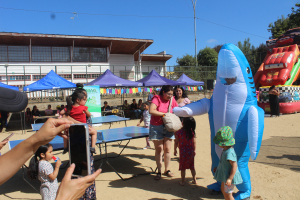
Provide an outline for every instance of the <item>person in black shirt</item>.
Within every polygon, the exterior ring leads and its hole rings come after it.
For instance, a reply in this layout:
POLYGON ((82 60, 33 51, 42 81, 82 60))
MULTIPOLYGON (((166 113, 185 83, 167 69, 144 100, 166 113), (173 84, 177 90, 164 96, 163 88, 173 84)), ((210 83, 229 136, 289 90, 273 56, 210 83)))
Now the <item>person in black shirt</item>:
POLYGON ((38 110, 36 105, 34 105, 33 108, 32 112, 32 116, 40 116, 40 111, 38 110))
POLYGON ((141 114, 141 110, 138 109, 138 104, 137 104, 135 99, 133 99, 133 103, 131 105, 131 112, 134 113, 136 119, 140 118, 139 117, 140 112, 141 114))
POLYGON ((101 109, 103 110, 101 111, 110 111, 111 109, 111 108, 108 104, 106 100, 104 103, 104 105, 101 109))

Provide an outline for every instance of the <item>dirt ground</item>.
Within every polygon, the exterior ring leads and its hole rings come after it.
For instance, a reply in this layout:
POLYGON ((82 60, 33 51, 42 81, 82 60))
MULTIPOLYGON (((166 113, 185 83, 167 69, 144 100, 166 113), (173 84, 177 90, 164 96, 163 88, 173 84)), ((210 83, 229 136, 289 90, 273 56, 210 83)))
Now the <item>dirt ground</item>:
MULTIPOLYGON (((187 177, 185 186, 179 185, 180 175, 178 157, 172 156, 171 164, 171 170, 176 176, 172 178, 163 177, 160 181, 154 181, 154 175, 145 175, 136 177, 126 181, 122 181, 118 176, 105 162, 102 166, 103 171, 96 180, 97 199, 145 199, 154 200, 177 199, 223 199, 222 195, 212 196, 206 186, 214 182, 210 169, 211 165, 210 150, 210 133, 208 117, 207 115, 195 117, 197 124, 196 134, 197 136, 197 150, 195 160, 195 167, 198 179, 198 184, 194 185, 190 184, 191 179, 191 173, 187 170, 187 177)), ((300 139, 299 135, 300 125, 298 121, 299 114, 292 114, 290 115, 283 115, 277 118, 265 117, 265 126, 262 144, 260 152, 256 161, 250 160, 249 165, 252 184, 252 190, 251 199, 267 199, 271 200, 278 199, 291 200, 300 199, 299 195, 300 165, 300 139)), ((131 140, 127 147, 123 152, 120 157, 109 159, 110 164, 118 171, 123 178, 127 178, 135 174, 150 172, 156 168, 154 156, 154 149, 142 150, 146 143, 144 138, 140 139, 131 140)), ((22 178, 22 168, 14 176, 0 187, 0 199, 41 199, 40 195, 25 182, 22 178)), ((120 145, 117 143, 109 143, 108 150, 110 156, 116 156, 122 149, 126 143, 124 140, 120 145)), ((34 133, 28 129, 23 136, 20 130, 10 139, 15 140, 27 138, 34 133)), ((62 159, 65 165, 68 159, 68 154, 62 156, 61 151, 56 151, 55 154, 62 159)), ((125 127, 124 122, 113 123, 112 128, 125 127)), ((61 169, 59 172, 58 181, 61 182, 66 169, 61 169)), ((132 120, 126 123, 129 126, 135 126, 139 120, 132 120)), ((0 133, 0 141, 10 134, 8 133, 0 133)), ((40 182, 31 182, 35 187, 39 189, 40 182)), ((103 125, 95 129, 107 129, 109 125, 103 125)), ((8 144, 1 151, 2 154, 8 151, 8 144)), ((94 165, 97 169, 102 161, 97 161, 94 165)), ((95 157, 96 160, 100 158, 99 153, 99 149, 97 149, 98 153, 95 157)))

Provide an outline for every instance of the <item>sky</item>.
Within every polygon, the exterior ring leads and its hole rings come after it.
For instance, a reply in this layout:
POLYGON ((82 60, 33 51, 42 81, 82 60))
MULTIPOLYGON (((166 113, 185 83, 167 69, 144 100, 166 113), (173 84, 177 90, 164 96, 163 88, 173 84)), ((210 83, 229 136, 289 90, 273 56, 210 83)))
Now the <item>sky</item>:
MULTIPOLYGON (((192 0, 112 0, 108 1, 98 0, 54 0, 48 1, 26 0, 0 0, 0 32, 36 33, 45 34, 57 34, 112 37, 132 38, 141 39, 152 39, 154 42, 143 52, 147 54, 154 54, 164 51, 173 56, 167 63, 168 66, 176 65, 176 59, 182 57, 186 54, 195 55, 194 14, 192 0), (74 12, 79 14, 71 14, 74 12)), ((212 0, 208 1, 201 0, 197 0, 196 5, 196 24, 197 52, 206 47, 212 47, 227 43, 237 44, 240 40, 242 43, 245 39, 250 38, 250 43, 256 47, 267 41, 272 34, 267 30, 269 24, 275 21, 283 15, 285 17, 291 13, 291 9, 299 0, 253 0, 249 1, 243 0, 212 0)))

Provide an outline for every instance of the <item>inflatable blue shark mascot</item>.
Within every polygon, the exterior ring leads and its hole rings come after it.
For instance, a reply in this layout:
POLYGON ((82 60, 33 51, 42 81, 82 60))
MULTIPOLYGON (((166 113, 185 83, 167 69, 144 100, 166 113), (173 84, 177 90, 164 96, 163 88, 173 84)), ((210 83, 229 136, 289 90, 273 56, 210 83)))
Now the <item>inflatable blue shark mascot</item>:
MULTIPOLYGON (((231 126, 235 140, 234 148, 237 155, 238 163, 238 167, 243 179, 243 183, 235 186, 240 190, 234 197, 237 200, 250 198, 251 190, 251 181, 248 166, 248 162, 250 157, 255 160, 259 152, 263 135, 264 123, 264 111, 257 104, 256 93, 252 73, 248 61, 240 49, 234 45, 229 43, 224 45, 221 49, 218 56, 218 62, 216 84, 211 99, 202 99, 194 103, 189 104, 181 108, 174 108, 173 111, 177 116, 186 117, 208 113, 209 117, 211 133, 211 148, 212 166, 211 170, 218 166, 219 159, 223 150, 212 141, 218 129, 224 126, 231 126)), ((218 182, 208 186, 209 189, 220 191, 221 183, 218 182)))

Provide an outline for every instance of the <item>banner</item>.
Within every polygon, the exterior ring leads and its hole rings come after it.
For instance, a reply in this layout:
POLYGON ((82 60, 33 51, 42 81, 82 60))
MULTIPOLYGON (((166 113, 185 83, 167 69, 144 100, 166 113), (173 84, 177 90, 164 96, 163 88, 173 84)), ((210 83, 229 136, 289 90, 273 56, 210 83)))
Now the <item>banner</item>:
POLYGON ((84 88, 87 92, 87 101, 85 106, 87 106, 89 111, 90 111, 94 118, 95 117, 101 117, 101 102, 100 91, 100 87, 96 85, 94 86, 84 86, 84 88))

